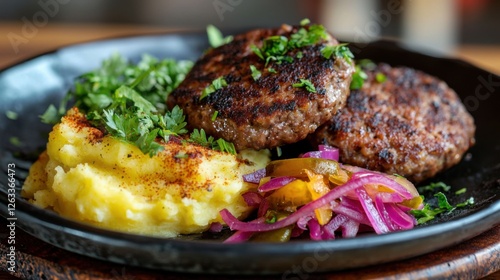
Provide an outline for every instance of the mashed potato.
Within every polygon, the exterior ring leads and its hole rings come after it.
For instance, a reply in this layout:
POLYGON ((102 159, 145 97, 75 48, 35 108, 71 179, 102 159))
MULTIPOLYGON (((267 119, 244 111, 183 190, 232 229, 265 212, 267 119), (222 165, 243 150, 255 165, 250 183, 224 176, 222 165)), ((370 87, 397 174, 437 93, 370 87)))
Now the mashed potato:
POLYGON ((218 212, 224 208, 240 218, 246 217, 250 210, 240 195, 253 187, 242 181, 242 175, 264 167, 269 161, 269 152, 243 151, 237 156, 205 148, 198 145, 173 141, 163 144, 166 150, 152 157, 144 154, 135 146, 108 136, 104 136, 101 131, 91 126, 77 109, 71 109, 61 122, 55 126, 50 134, 47 149, 33 165, 23 188, 22 195, 37 206, 52 209, 63 216, 105 228, 139 234, 171 237, 180 234, 198 233, 207 230, 212 222, 223 222, 218 212))

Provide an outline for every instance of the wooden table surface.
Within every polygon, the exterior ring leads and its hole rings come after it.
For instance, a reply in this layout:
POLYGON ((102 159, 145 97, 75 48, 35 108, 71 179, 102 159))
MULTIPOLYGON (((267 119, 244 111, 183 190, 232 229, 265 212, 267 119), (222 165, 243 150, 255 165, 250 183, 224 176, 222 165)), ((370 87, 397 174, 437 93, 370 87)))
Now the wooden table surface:
MULTIPOLYGON (((469 241, 459 245, 405 261, 351 271, 338 272, 316 275, 312 275, 307 279, 418 279, 422 278, 475 279, 483 277, 487 279, 500 279, 500 225, 493 229, 469 241)), ((174 31, 171 27, 118 25, 65 25, 50 23, 29 34, 23 32, 22 26, 18 23, 0 22, 0 70, 33 56, 71 44, 113 37, 174 31)), ((147 270, 99 261, 67 252, 40 241, 19 230, 16 237, 22 244, 18 257, 23 260, 16 277, 29 277, 29 271, 35 273, 31 264, 39 264, 38 271, 46 271, 46 276, 63 279, 70 275, 80 278, 148 279, 153 278, 157 279, 164 278, 170 279, 193 278, 195 276, 176 273, 167 273, 147 270)), ((500 74, 500 46, 488 46, 470 45, 460 47, 450 55, 468 61, 494 73, 500 74)), ((0 230, 0 253, 0 271, 5 270, 5 260, 7 230, 4 225, 0 230)), ((199 276, 203 279, 235 279, 221 276, 199 276)), ((11 275, 4 271, 0 275, 0 279, 10 279, 11 275)), ((265 277, 265 279, 282 278, 280 277, 265 277)), ((1 224, 5 224, 5 219, 1 218, 1 224)))

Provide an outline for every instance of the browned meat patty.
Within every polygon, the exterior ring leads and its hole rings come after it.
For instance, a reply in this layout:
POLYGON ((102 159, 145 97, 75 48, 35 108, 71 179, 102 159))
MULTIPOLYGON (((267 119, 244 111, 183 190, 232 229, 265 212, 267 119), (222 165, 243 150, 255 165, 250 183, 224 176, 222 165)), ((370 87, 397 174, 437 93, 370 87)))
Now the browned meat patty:
POLYGON ((315 144, 326 143, 340 148, 340 160, 345 163, 388 173, 396 173, 406 177, 413 182, 419 182, 458 163, 467 149, 474 144, 475 125, 472 116, 468 113, 455 92, 441 80, 416 70, 404 67, 392 67, 386 64, 380 64, 368 72, 368 78, 361 89, 351 91, 346 107, 341 110, 328 122, 319 128, 311 138, 315 144), (381 72, 386 78, 386 82, 378 82, 375 76, 381 72))
POLYGON ((271 148, 298 141, 315 131, 317 127, 331 118, 339 108, 343 107, 349 93, 349 86, 354 66, 342 58, 324 58, 320 50, 327 45, 338 45, 337 41, 329 35, 327 39, 313 45, 303 47, 290 51, 285 55, 293 57, 293 61, 279 63, 272 61, 267 64, 252 51, 251 45, 261 48, 264 40, 270 36, 280 35, 288 38, 297 32, 299 27, 284 26, 276 29, 261 29, 235 36, 231 42, 210 50, 199 59, 185 79, 168 97, 167 104, 171 107, 177 104, 183 109, 192 128, 203 128, 207 134, 233 142, 238 150, 249 148, 258 149, 271 148), (203 90, 219 77, 223 77, 228 84, 199 100, 203 90), (317 92, 310 92, 304 87, 293 87, 295 83, 300 83, 300 79, 310 80, 317 92), (260 72, 261 76, 256 80, 252 77, 251 64, 260 72), (212 118, 217 111, 216 120, 212 118))

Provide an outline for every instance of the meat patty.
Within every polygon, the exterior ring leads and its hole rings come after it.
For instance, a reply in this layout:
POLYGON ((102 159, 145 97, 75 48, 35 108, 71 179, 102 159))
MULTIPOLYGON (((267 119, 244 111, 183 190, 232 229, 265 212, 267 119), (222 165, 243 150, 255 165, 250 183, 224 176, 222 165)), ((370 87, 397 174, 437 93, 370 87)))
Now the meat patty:
POLYGON ((294 49, 284 55, 294 59, 290 62, 266 61, 254 53, 251 46, 262 47, 264 39, 278 35, 288 38, 302 27, 285 26, 275 29, 259 29, 235 36, 231 42, 208 51, 197 61, 182 83, 168 96, 167 103, 170 108, 177 104, 185 111, 190 128, 203 128, 207 134, 233 142, 237 150, 248 148, 259 149, 276 147, 303 139, 332 117, 338 109, 344 106, 349 92, 349 86, 354 68, 351 62, 343 58, 334 58, 326 59, 320 52, 327 45, 339 44, 331 35, 315 44, 294 49), (204 98, 200 98, 204 89, 220 76, 228 83, 204 98), (310 80, 317 92, 309 92, 306 87, 299 87, 300 79, 310 80), (252 64, 260 73, 260 77, 254 81, 251 68, 252 64))
POLYGON ((325 143, 338 147, 340 151, 340 160, 345 163, 388 173, 396 173, 406 177, 413 182, 419 182, 458 163, 464 154, 474 143, 475 126, 472 116, 468 113, 455 92, 443 81, 422 72, 406 67, 392 67, 386 64, 378 64, 373 70, 366 70, 368 78, 360 90, 353 90, 348 98, 346 107, 341 110, 328 122, 320 127, 310 139, 316 144, 325 143), (385 76, 386 80, 382 82, 376 81, 379 74, 379 81, 385 76))

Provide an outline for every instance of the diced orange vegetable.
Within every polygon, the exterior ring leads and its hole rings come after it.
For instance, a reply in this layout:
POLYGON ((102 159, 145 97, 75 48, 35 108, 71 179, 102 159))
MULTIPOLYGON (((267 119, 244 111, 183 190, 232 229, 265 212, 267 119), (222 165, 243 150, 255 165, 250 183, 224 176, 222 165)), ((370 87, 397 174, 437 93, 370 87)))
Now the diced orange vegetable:
POLYGON ((328 160, 319 158, 293 158, 291 159, 279 160, 273 161, 268 164, 266 168, 266 176, 278 177, 283 176, 291 176, 299 178, 307 178, 307 174, 303 171, 306 169, 311 171, 317 174, 325 175, 334 174, 340 169, 338 162, 332 160, 328 160))
POLYGON ((279 189, 275 190, 269 197, 268 195, 268 200, 272 209, 278 209, 295 208, 303 205, 309 203, 312 199, 311 194, 308 187, 308 183, 302 180, 297 179, 279 189))
MULTIPOLYGON (((330 191, 330 189, 326 183, 325 184, 324 176, 315 173, 307 169, 303 171, 307 174, 309 179, 308 186, 313 200, 316 200, 330 191)), ((322 207, 315 210, 315 214, 318 221, 320 225, 324 225, 329 222, 333 214, 332 210, 326 207, 322 207)))

